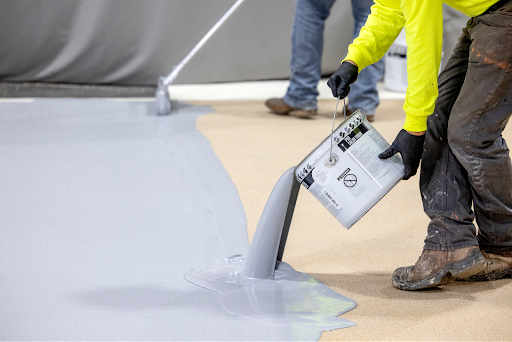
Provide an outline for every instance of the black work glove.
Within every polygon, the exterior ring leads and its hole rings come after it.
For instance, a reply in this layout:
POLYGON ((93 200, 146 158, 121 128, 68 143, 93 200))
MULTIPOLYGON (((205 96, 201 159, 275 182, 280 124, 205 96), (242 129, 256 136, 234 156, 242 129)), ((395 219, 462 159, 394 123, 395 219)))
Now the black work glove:
POLYGON ((403 162, 405 166, 405 174, 403 179, 406 180, 415 175, 419 166, 422 154, 425 135, 417 136, 413 135, 402 129, 399 133, 390 147, 379 155, 379 159, 387 159, 399 152, 401 154, 403 162))
POLYGON ((349 93, 350 89, 349 85, 355 82, 358 76, 358 67, 350 63, 345 61, 340 66, 334 74, 328 80, 327 84, 331 89, 333 96, 342 99, 346 97, 349 93))

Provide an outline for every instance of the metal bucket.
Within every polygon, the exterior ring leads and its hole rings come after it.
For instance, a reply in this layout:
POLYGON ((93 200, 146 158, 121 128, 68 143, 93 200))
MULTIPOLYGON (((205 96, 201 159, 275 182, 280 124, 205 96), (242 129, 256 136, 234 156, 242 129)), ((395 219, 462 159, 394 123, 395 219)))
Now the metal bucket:
POLYGON ((350 228, 404 177, 404 166, 399 154, 385 160, 378 159, 378 155, 390 146, 387 142, 367 120, 365 115, 357 110, 344 122, 334 130, 333 135, 332 158, 330 158, 331 140, 331 134, 305 158, 294 170, 297 181, 307 188, 345 228, 350 228))

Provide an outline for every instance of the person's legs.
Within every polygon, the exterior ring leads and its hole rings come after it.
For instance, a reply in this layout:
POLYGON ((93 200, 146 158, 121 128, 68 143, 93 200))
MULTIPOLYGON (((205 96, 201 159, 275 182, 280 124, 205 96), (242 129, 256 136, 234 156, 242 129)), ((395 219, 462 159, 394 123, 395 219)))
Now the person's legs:
MULTIPOLYGON (((496 11, 481 17, 482 25, 476 26, 471 32, 474 39, 478 39, 472 58, 476 74, 481 70, 484 75, 489 74, 492 79, 500 78, 495 84, 489 84, 488 93, 481 93, 485 109, 474 123, 474 132, 458 135, 453 143, 456 153, 459 154, 459 149, 465 154, 464 147, 468 148, 468 163, 471 168, 470 175, 474 182, 474 204, 476 217, 479 227, 478 242, 488 262, 486 268, 478 274, 459 280, 470 281, 486 281, 512 277, 512 270, 511 165, 507 146, 501 134, 512 113, 511 93, 512 81, 511 51, 509 47, 512 43, 512 1, 496 11)), ((462 122, 468 119, 462 115, 462 122)), ((489 81, 483 76, 484 82, 489 81)))
POLYGON ((454 49, 453 53, 438 79, 439 95, 436 101, 434 113, 428 117, 427 130, 421 164, 420 187, 424 210, 431 220, 428 229, 424 248, 431 250, 451 250, 478 245, 476 237, 476 229, 473 223, 474 215, 472 208, 472 192, 468 177, 467 172, 455 156, 448 142, 448 126, 453 107, 459 95, 465 80, 468 68, 469 52, 472 42, 466 28, 454 49))
POLYGON ((443 285, 451 281, 453 276, 468 277, 480 271, 485 267, 485 260, 477 246, 476 231, 472 222, 474 217, 471 208, 472 195, 466 172, 454 155, 448 143, 448 124, 452 110, 465 79, 468 66, 468 59, 471 42, 465 30, 454 49, 453 54, 438 79, 439 91, 434 113, 429 116, 421 164, 420 187, 425 213, 431 218, 423 252, 415 265, 397 269, 394 273, 392 279, 393 286, 403 290, 413 290, 443 285), (457 229, 450 225, 453 221, 457 221, 457 229))
POLYGON ((325 21, 330 14, 330 10, 335 0, 297 0, 292 35, 292 49, 290 65, 292 75, 290 79, 290 84, 286 94, 284 100, 289 106, 305 110, 313 110, 317 108, 317 99, 318 94, 317 87, 318 82, 321 76, 321 59, 323 47, 323 41, 324 25, 325 21))
POLYGON ((512 17, 505 15, 493 19, 491 14, 472 19, 456 47, 452 56, 439 78, 440 93, 434 114, 430 116, 422 161, 420 185, 423 199, 424 210, 431 219, 425 244, 425 249, 440 250, 451 250, 478 245, 488 252, 512 252, 512 167, 507 146, 501 134, 512 114, 512 27, 512 17), (478 241, 473 221, 475 215, 479 228, 478 241), (508 26, 496 27, 493 23, 508 22, 508 26))
POLYGON ((448 126, 448 140, 453 153, 467 171, 473 197, 473 205, 479 229, 478 240, 480 248, 489 253, 512 253, 512 165, 509 155, 509 150, 502 134, 512 114, 512 1, 508 7, 508 11, 496 12, 477 17, 474 25, 467 30, 472 42, 466 79, 459 96, 453 107, 448 126))
POLYGON ((512 113, 512 15, 512 2, 508 12, 484 15, 470 20, 449 61, 439 78, 439 95, 434 113, 429 117, 421 170, 420 185, 425 213, 431 218, 423 252, 415 266, 396 269, 393 278, 393 285, 402 289, 416 289, 445 284, 455 278, 478 280, 489 280, 512 276, 512 165, 506 144, 501 135, 512 113), (478 241, 473 221, 475 215, 479 226, 478 241), (486 252, 487 262, 478 251, 478 245, 486 252))
MULTIPOLYGON (((384 61, 382 58, 380 61, 367 67, 360 72, 355 83, 350 86, 351 90, 349 96, 348 109, 352 111, 359 109, 368 116, 374 115, 376 108, 380 103, 376 86, 377 82, 382 78, 384 71, 384 61)), ((374 0, 352 0, 352 9, 355 22, 354 24, 353 39, 357 38, 361 29, 364 25, 370 12, 371 12, 370 7, 374 4, 374 0)))

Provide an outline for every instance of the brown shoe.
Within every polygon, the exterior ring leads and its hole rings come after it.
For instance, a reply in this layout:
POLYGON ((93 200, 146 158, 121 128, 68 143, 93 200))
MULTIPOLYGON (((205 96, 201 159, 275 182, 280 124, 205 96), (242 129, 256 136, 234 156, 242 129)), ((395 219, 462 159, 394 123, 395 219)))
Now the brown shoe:
POLYGON ((444 285, 452 281, 456 278, 462 278, 469 277, 478 273, 486 267, 487 262, 477 246, 475 246, 449 251, 424 250, 414 266, 398 268, 394 273, 392 277, 392 283, 394 287, 403 290, 417 290, 444 285))
POLYGON ((301 118, 309 118, 313 117, 317 115, 317 110, 294 110, 289 113, 289 114, 296 117, 301 118))
POLYGON ((266 101, 265 104, 271 111, 272 113, 281 115, 285 115, 289 114, 301 118, 309 118, 318 114, 316 110, 304 110, 297 108, 292 107, 286 104, 282 98, 271 98, 266 101))
POLYGON ((487 263, 485 268, 481 272, 466 278, 460 278, 456 280, 463 281, 488 281, 501 279, 506 278, 512 278, 512 253, 494 254, 481 251, 486 259, 487 263))
POLYGON ((294 110, 294 108, 289 106, 285 103, 283 99, 279 98, 270 98, 272 99, 268 99, 265 103, 265 107, 266 106, 270 109, 272 113, 283 115, 287 114, 293 110, 294 110))

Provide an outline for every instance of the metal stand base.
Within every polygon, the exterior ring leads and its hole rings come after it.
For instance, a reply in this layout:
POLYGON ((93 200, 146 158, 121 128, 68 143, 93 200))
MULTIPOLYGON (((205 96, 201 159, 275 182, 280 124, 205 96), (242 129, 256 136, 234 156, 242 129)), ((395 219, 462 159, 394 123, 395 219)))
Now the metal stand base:
POLYGON ((155 93, 155 103, 157 115, 170 115, 172 108, 170 99, 170 95, 168 91, 167 85, 165 85, 163 76, 158 79, 158 85, 157 89, 155 93))

